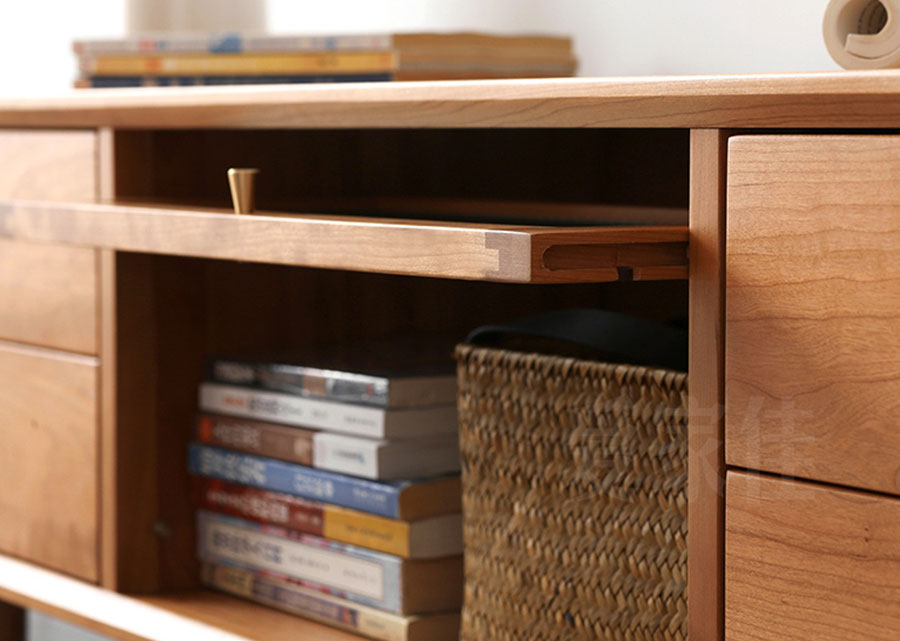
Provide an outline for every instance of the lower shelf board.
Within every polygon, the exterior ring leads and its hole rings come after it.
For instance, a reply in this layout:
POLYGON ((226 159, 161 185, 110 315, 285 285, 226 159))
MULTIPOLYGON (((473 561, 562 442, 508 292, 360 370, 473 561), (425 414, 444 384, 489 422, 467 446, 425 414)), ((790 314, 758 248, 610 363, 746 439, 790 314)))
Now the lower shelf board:
POLYGON ((208 590, 201 590, 149 596, 122 595, 21 561, 0 555, 0 600, 25 608, 34 609, 101 634, 124 641, 295 641, 361 641, 361 637, 269 608, 208 590))

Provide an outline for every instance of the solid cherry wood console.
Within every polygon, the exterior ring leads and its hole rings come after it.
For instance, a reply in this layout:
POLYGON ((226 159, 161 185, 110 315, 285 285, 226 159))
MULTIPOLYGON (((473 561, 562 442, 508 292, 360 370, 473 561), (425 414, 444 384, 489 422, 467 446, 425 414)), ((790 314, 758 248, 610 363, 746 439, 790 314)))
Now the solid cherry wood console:
POLYGON ((564 306, 603 306, 655 318, 690 312, 689 607, 691 641, 895 639, 900 626, 900 332, 900 83, 900 73, 881 72, 771 76, 421 83, 332 86, 80 91, 60 98, 0 101, 0 572, 0 639, 21 637, 21 608, 35 608, 123 640, 351 641, 352 635, 199 588, 184 460, 204 357, 208 353, 352 340, 407 332, 439 332, 460 337, 477 324, 564 306), (260 167, 256 215, 229 214, 225 169, 235 166, 260 167))

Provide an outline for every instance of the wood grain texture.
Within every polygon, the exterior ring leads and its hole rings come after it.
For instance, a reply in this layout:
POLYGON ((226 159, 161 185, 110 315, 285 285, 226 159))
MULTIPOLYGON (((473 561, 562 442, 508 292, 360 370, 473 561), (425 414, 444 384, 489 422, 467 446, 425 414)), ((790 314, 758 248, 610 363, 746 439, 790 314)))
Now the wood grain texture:
POLYGON ((722 638, 724 606, 724 580, 722 562, 724 551, 723 525, 724 519, 723 372, 724 368, 724 248, 726 133, 719 130, 693 130, 691 136, 691 165, 689 313, 689 377, 688 544, 689 638, 693 641, 717 641, 722 638))
POLYGON ((0 238, 0 300, 5 301, 0 307, 0 338, 87 354, 97 354, 97 258, 93 249, 13 241, 0 238))
POLYGON ((0 130, 0 200, 20 198, 29 199, 76 201, 93 201, 96 197, 96 134, 91 131, 30 131, 0 130))
POLYGON ((685 224, 687 213, 688 132, 679 130, 617 129, 448 129, 305 129, 249 130, 221 129, 116 131, 117 198, 231 208, 226 172, 231 167, 259 167, 257 207, 260 211, 340 213, 365 213, 376 216, 466 220, 466 215, 483 221, 543 224, 556 220, 586 224, 606 220, 638 224, 651 217, 666 224, 685 224), (680 218, 657 219, 660 207, 680 209, 680 218))
MULTIPOLYGON (((99 255, 98 267, 99 271, 100 306, 99 322, 100 332, 100 354, 99 453, 99 492, 100 585, 113 590, 119 589, 120 515, 117 464, 117 453, 119 442, 117 419, 117 356, 115 296, 117 277, 114 252, 110 250, 97 250, 99 255)), ((144 505, 143 501, 132 501, 131 505, 144 505)))
POLYGON ((0 529, 0 550, 91 581, 98 579, 98 498, 97 361, 94 357, 67 355, 63 353, 0 342, 0 503, 3 525, 0 529))
POLYGON ((360 637, 245 601, 209 591, 183 592, 144 597, 126 596, 63 576, 8 557, 0 556, 0 599, 27 608, 31 608, 122 641, 170 641, 183 639, 193 641, 359 641, 360 637))
POLYGON ((726 641, 895 641, 900 630, 900 501, 893 498, 729 471, 727 486, 726 532, 726 641))
POLYGON ((726 384, 726 455, 728 464, 856 487, 900 494, 900 434, 896 428, 900 407, 900 233, 900 137, 890 136, 733 137, 730 144, 728 194, 726 384))
POLYGON ((281 128, 488 127, 664 127, 712 128, 729 127, 895 127, 900 125, 900 75, 894 70, 874 72, 846 72, 711 76, 438 82, 384 83, 295 87, 291 86, 164 88, 81 90, 50 98, 0 100, 0 126, 40 126, 158 128, 212 127, 281 128))
POLYGON ((677 252, 679 260, 673 260, 671 247, 663 247, 656 262, 652 251, 645 251, 629 265, 627 247, 634 244, 686 244, 688 230, 679 226, 625 226, 564 228, 476 223, 460 223, 320 215, 262 214, 241 217, 221 210, 132 205, 68 204, 15 201, 0 206, 0 233, 19 238, 93 245, 108 249, 254 261, 281 264, 436 277, 516 282, 596 282, 622 280, 622 268, 629 268, 627 280, 685 278, 687 251, 677 252), (591 256, 583 256, 575 268, 549 269, 541 259, 550 247, 590 246, 599 251, 591 256))
POLYGON ((112 308, 105 308, 106 354, 114 353, 115 361, 104 379, 112 397, 104 399, 105 412, 113 414, 111 423, 105 424, 103 448, 104 464, 103 504, 107 513, 105 523, 108 549, 104 549, 104 585, 121 591, 142 592, 158 590, 162 584, 159 574, 160 542, 154 531, 159 512, 157 429, 158 376, 155 314, 157 302, 150 255, 107 256, 113 264, 104 263, 104 286, 114 294, 105 299, 112 308))

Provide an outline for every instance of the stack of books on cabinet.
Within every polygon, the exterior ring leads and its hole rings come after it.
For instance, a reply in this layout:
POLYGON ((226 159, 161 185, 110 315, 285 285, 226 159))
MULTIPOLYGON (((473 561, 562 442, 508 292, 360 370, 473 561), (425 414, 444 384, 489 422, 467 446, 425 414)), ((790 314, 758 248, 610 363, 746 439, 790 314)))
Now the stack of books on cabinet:
POLYGON ((202 581, 210 587, 384 641, 443 641, 457 638, 463 579, 458 437, 454 376, 444 368, 406 374, 314 367, 294 363, 224 359, 211 359, 207 380, 200 385, 196 440, 190 447, 189 462, 197 508, 198 544, 202 581))
POLYGON ((108 40, 78 40, 72 44, 80 66, 76 87, 117 87, 303 83, 336 82, 551 77, 572 76, 577 66, 570 38, 550 35, 501 35, 477 33, 419 33, 322 36, 283 36, 231 33, 227 34, 172 34, 108 40))

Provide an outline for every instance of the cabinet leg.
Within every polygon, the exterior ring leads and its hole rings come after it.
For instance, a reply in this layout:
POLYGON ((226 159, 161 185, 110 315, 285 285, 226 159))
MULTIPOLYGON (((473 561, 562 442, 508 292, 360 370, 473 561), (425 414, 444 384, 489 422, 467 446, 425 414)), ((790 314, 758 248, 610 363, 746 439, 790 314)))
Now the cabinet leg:
POLYGON ((0 641, 25 641, 25 611, 21 608, 8 604, 0 602, 0 641))

